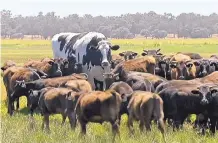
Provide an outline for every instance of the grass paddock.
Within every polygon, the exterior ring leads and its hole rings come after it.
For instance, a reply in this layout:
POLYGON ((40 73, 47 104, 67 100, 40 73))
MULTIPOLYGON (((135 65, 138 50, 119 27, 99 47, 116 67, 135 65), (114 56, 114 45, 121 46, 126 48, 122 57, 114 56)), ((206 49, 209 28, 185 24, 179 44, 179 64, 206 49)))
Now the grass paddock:
MULTIPOLYGON (((69 142, 82 143, 86 142, 93 143, 111 142, 112 138, 111 127, 109 123, 97 124, 89 123, 87 127, 87 135, 84 137, 80 137, 79 134, 80 129, 77 125, 76 131, 71 131, 68 120, 62 128, 61 124, 61 115, 54 115, 50 117, 50 123, 51 131, 50 133, 42 132, 41 129, 42 118, 40 114, 34 114, 34 128, 30 128, 30 122, 28 114, 28 110, 26 107, 26 101, 25 97, 20 98, 21 108, 13 117, 7 116, 6 95, 5 88, 1 77, 1 133, 2 142, 6 143, 11 142, 52 142, 50 143, 59 142, 69 142)), ((129 40, 121 39, 113 39, 111 40, 113 44, 119 44, 121 48, 117 51, 113 51, 113 55, 123 51, 130 50, 140 53, 145 49, 161 48, 161 52, 168 55, 179 52, 195 52, 199 53, 204 57, 208 57, 213 54, 218 54, 218 39, 214 39, 162 39, 158 40, 152 39, 133 39, 129 40)), ((47 40, 2 40, 1 51, 1 65, 7 60, 12 60, 21 65, 31 59, 41 59, 45 57, 52 57, 51 41, 47 40)), ((162 136, 155 125, 152 126, 152 132, 139 133, 138 122, 134 122, 135 136, 130 136, 126 125, 127 123, 127 116, 123 115, 120 128, 121 138, 116 138, 116 142, 121 142, 130 143, 134 142, 141 143, 149 143, 153 142, 158 143, 163 142, 162 136)), ((169 143, 218 143, 218 133, 213 137, 209 135, 203 136, 197 134, 189 124, 185 124, 184 129, 173 133, 172 128, 167 128, 166 140, 169 143)))

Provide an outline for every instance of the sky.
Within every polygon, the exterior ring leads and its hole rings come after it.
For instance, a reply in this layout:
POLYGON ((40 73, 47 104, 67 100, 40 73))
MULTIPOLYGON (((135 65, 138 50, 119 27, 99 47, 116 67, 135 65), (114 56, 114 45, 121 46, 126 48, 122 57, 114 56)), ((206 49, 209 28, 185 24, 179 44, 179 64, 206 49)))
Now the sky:
POLYGON ((159 14, 163 14, 164 12, 171 13, 175 15, 178 15, 183 12, 187 13, 192 12, 204 15, 208 15, 212 13, 218 13, 218 0, 0 0, 0 10, 6 9, 12 11, 13 15, 18 15, 20 14, 24 16, 37 15, 41 10, 45 15, 45 13, 53 11, 58 15, 62 17, 66 16, 70 14, 78 14, 81 16, 85 14, 90 14, 94 16, 100 15, 105 16, 118 16, 122 14, 139 12, 142 13, 153 11, 159 14))

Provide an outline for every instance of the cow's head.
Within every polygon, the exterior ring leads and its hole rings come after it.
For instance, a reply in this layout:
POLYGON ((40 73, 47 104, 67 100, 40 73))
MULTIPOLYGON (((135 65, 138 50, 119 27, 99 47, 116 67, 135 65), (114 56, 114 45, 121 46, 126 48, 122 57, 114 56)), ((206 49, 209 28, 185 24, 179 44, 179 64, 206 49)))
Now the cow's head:
POLYGON ((210 59, 209 62, 210 62, 210 66, 209 73, 211 73, 215 71, 218 71, 218 60, 214 59, 210 59))
POLYGON ((185 73, 186 75, 185 69, 186 71, 185 67, 185 63, 183 62, 178 62, 174 61, 170 63, 170 69, 171 79, 177 79, 184 80, 185 78, 185 73))
POLYGON ((110 65, 111 57, 111 50, 118 50, 120 48, 119 45, 114 45, 112 46, 110 42, 106 40, 102 40, 98 42, 96 47, 96 45, 90 45, 90 49, 92 50, 99 51, 101 54, 101 66, 104 67, 108 67, 110 65))
POLYGON ((107 73, 103 74, 104 78, 107 88, 109 88, 112 83, 116 81, 126 81, 127 77, 127 73, 124 68, 123 65, 123 63, 118 64, 110 73, 107 73))
POLYGON ((132 59, 137 58, 135 57, 139 54, 138 53, 130 51, 127 51, 119 53, 120 56, 124 57, 124 58, 126 61, 132 59))
POLYGON ((160 50, 162 49, 152 50, 145 50, 144 48, 142 55, 142 56, 149 55, 155 56, 158 55, 162 55, 162 53, 160 53, 160 50))
POLYGON ((15 66, 16 66, 16 63, 14 61, 8 60, 8 62, 7 60, 1 68, 2 71, 4 71, 10 67, 15 66))
POLYGON ((49 77, 58 77, 63 75, 62 72, 61 67, 62 69, 62 65, 63 59, 61 58, 55 58, 57 59, 52 59, 43 61, 44 65, 43 63, 44 68, 43 66, 43 70, 48 76, 49 77))
MULTIPOLYGON (((160 57, 157 61, 159 73, 162 72, 164 73, 164 78, 167 78, 167 74, 168 75, 170 71, 168 70, 170 70, 169 63, 169 59, 165 58, 163 57, 165 56, 160 56, 160 57)), ((158 73, 157 70, 156 73, 158 73)))
POLYGON ((209 74, 210 67, 210 63, 209 60, 205 59, 204 59, 200 61, 200 67, 199 76, 202 77, 203 77, 209 74))
POLYGON ((217 92, 217 89, 206 85, 205 85, 198 87, 198 88, 191 91, 192 93, 193 94, 198 95, 200 98, 200 104, 203 105, 209 105, 207 104, 211 103, 213 95, 213 94, 217 92))

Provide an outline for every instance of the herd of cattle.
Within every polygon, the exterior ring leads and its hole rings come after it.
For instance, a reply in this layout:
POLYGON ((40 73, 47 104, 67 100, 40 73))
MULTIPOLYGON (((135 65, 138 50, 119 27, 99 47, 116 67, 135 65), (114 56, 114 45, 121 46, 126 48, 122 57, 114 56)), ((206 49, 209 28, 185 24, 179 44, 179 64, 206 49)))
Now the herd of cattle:
POLYGON ((213 135, 218 127, 218 55, 213 55, 209 58, 204 58, 196 53, 177 53, 173 55, 164 55, 160 49, 154 50, 143 50, 140 57, 137 52, 128 51, 122 52, 117 55, 111 55, 111 50, 116 50, 120 48, 118 45, 112 45, 103 34, 95 32, 89 32, 85 33, 60 33, 54 36, 52 40, 52 45, 54 58, 45 58, 37 61, 33 60, 27 62, 22 66, 17 66, 16 63, 10 60, 6 61, 2 67, 4 84, 6 88, 8 101, 8 113, 12 116, 15 109, 14 104, 16 100, 16 109, 19 109, 19 97, 23 96, 27 96, 27 106, 30 110, 31 116, 38 107, 44 117, 42 126, 49 130, 49 115, 54 114, 61 114, 63 118, 62 124, 64 124, 66 117, 68 117, 72 128, 75 128, 77 121, 79 121, 82 133, 86 133, 86 123, 91 122, 103 123, 104 121, 111 122, 113 134, 119 133, 119 127, 121 115, 128 114, 128 129, 133 133, 133 119, 140 122, 139 127, 141 131, 145 128, 151 131, 151 121, 154 120, 158 125, 160 130, 164 135, 166 122, 175 129, 181 128, 185 120, 190 114, 196 114, 197 116, 194 127, 200 127, 203 134, 208 127, 213 135))

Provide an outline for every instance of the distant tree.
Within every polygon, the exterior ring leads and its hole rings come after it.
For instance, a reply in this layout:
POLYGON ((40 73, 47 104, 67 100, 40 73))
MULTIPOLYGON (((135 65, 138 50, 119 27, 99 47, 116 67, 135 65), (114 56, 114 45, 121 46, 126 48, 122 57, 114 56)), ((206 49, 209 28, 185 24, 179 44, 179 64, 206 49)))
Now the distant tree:
POLYGON ((192 13, 182 13, 176 16, 170 13, 158 14, 153 11, 147 13, 123 14, 119 16, 94 16, 87 14, 80 16, 77 14, 71 14, 65 17, 61 17, 55 14, 55 12, 49 12, 45 14, 43 12, 39 12, 37 16, 31 16, 13 15, 10 10, 1 10, 1 34, 3 38, 12 37, 10 36, 17 33, 21 33, 25 35, 33 35, 41 35, 46 38, 50 37, 57 33, 62 32, 80 32, 97 31, 102 33, 108 37, 119 38, 131 38, 135 36, 133 35, 140 34, 146 37, 151 36, 154 38, 162 38, 166 37, 167 33, 176 35, 176 34, 180 37, 189 38, 187 37, 198 38, 202 38, 209 37, 213 34, 218 34, 218 14, 213 13, 208 16, 192 13))
POLYGON ((140 35, 141 35, 147 38, 148 37, 151 35, 149 31, 145 29, 142 29, 140 33, 140 35))

